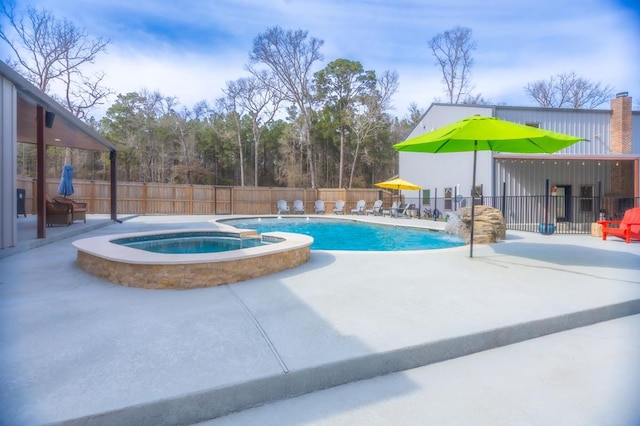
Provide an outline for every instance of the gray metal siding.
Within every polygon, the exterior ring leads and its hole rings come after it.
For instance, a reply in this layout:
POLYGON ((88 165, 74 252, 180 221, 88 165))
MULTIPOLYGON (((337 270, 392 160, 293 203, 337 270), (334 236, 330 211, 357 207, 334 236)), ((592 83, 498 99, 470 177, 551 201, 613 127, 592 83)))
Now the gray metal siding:
MULTIPOLYGON (((608 185, 610 181, 610 167, 606 161, 565 159, 552 160, 548 159, 543 160, 495 159, 497 193, 502 194, 502 183, 506 182, 506 194, 516 196, 541 195, 545 193, 545 182, 548 177, 551 186, 558 185, 571 185, 578 192, 581 185, 591 185, 597 187, 599 181, 601 182, 603 195, 607 195, 610 191, 608 185)), ((575 191, 574 196, 579 195, 575 191)))
POLYGON ((410 139, 444 126, 474 115, 493 116, 493 107, 481 106, 460 105, 440 104, 433 104, 428 110, 422 118, 421 122, 416 126, 407 138, 410 139))
POLYGON ((610 146, 610 128, 611 110, 581 110, 559 109, 518 108, 496 107, 496 117, 521 124, 538 123, 540 128, 587 139, 558 152, 556 154, 587 155, 606 155, 611 153, 610 146))

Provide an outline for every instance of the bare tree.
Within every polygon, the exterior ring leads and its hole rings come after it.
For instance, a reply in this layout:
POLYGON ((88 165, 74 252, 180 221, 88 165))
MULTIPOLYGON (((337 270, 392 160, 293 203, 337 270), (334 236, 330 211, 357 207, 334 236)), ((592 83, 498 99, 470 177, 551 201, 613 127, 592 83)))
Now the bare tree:
POLYGON ((471 55, 472 51, 476 49, 476 45, 472 38, 472 32, 470 28, 457 26, 453 29, 437 35, 430 40, 428 44, 441 70, 448 98, 450 103, 459 103, 465 96, 470 95, 472 88, 470 78, 471 70, 473 66, 473 59, 471 55))
POLYGON ((258 74, 260 78, 253 76, 237 80, 236 83, 238 90, 240 104, 250 117, 252 124, 252 130, 254 145, 254 185, 258 187, 259 148, 261 136, 268 124, 272 122, 279 107, 281 101, 280 96, 281 91, 279 81, 273 77, 273 75, 264 70, 258 74))
POLYGON ((525 88, 528 95, 542 107, 560 108, 593 109, 610 99, 613 93, 611 86, 602 86, 600 82, 595 83, 577 75, 574 71, 569 73, 560 73, 545 80, 539 80, 528 84, 525 88))
POLYGON ((238 145, 239 158, 240 164, 240 176, 241 186, 245 186, 244 177, 244 158, 242 140, 242 132, 241 119, 243 111, 243 107, 241 102, 242 94, 242 90, 239 81, 231 81, 227 82, 226 87, 223 92, 226 96, 217 100, 218 105, 226 114, 232 118, 234 124, 236 140, 238 145))
POLYGON ((91 39, 84 29, 65 19, 59 21, 48 10, 38 10, 30 6, 22 13, 17 13, 14 0, 0 1, 1 7, 0 11, 7 19, 11 32, 0 26, 0 39, 6 42, 16 58, 8 63, 44 92, 51 94, 79 118, 85 118, 87 111, 96 106, 103 103, 112 92, 101 85, 104 73, 89 77, 83 71, 84 66, 94 62, 97 55, 105 51, 108 41, 101 38, 91 39), (62 95, 56 96, 51 86, 56 81, 62 85, 62 95))
POLYGON ((195 106, 192 111, 183 106, 179 112, 172 109, 165 117, 170 127, 172 137, 179 143, 182 150, 181 163, 173 167, 174 171, 183 172, 184 176, 184 182, 187 184, 192 184, 194 171, 196 167, 195 155, 196 147, 195 126, 197 122, 197 117, 206 106, 201 102, 195 106))
POLYGON ((360 106, 357 112, 352 115, 351 127, 356 137, 356 147, 352 164, 349 182, 349 188, 352 187, 359 150, 365 141, 373 136, 389 123, 384 118, 385 113, 391 106, 391 98, 397 92, 399 76, 395 71, 385 71, 377 80, 376 92, 362 97, 360 106))
MULTIPOLYGON (((254 40, 252 50, 249 55, 250 64, 262 63, 267 66, 281 83, 284 90, 281 95, 283 99, 292 102, 298 109, 303 119, 304 133, 311 187, 316 188, 316 170, 311 137, 311 120, 313 97, 311 80, 313 64, 323 58, 320 53, 320 49, 324 41, 308 36, 308 32, 300 30, 284 30, 277 25, 260 34, 254 40)), ((255 75, 259 72, 249 67, 250 72, 255 75)))
POLYGON ((424 110, 423 112, 414 101, 409 106, 407 115, 405 119, 406 121, 412 128, 418 125, 424 114, 424 110))

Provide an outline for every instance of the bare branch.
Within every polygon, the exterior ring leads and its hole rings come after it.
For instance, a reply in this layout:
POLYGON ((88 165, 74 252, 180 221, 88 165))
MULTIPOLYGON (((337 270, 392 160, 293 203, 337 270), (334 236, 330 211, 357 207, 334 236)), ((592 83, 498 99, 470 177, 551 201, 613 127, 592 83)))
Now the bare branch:
POLYGON ((470 28, 458 26, 441 34, 434 36, 428 43, 431 50, 442 73, 447 95, 450 103, 459 103, 463 97, 470 94, 472 89, 470 77, 473 64, 473 59, 470 53, 476 48, 476 44, 472 39, 472 32, 470 28))
POLYGON ((610 86, 602 86, 600 82, 595 83, 577 75, 574 71, 570 73, 562 73, 550 77, 546 80, 539 80, 529 84, 524 88, 528 95, 542 107, 586 109, 593 109, 602 104, 611 98, 613 90, 610 86))
POLYGON ((0 27, 0 39, 8 44, 16 59, 12 62, 21 74, 44 92, 52 94, 51 84, 56 81, 62 84, 64 95, 57 97, 63 100, 63 104, 79 118, 85 118, 88 110, 103 102, 112 92, 100 85, 104 77, 104 73, 89 77, 83 73, 82 67, 93 62, 98 54, 105 51, 108 41, 101 38, 91 39, 84 29, 65 19, 59 21, 48 10, 39 10, 28 6, 25 13, 17 13, 14 1, 2 2, 1 13, 8 19, 10 32, 15 36, 15 40, 5 28, 0 27))

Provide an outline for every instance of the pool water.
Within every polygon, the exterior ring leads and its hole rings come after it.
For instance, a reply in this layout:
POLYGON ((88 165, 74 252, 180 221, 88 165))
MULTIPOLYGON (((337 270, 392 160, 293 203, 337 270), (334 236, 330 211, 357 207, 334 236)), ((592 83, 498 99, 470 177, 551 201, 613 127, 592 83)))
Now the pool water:
POLYGON ((410 227, 374 224, 348 220, 313 218, 244 218, 219 221, 238 228, 255 230, 259 233, 278 231, 309 235, 315 239, 310 249, 320 250, 369 251, 429 250, 455 247, 465 245, 461 238, 442 232, 410 227))
POLYGON ((211 253, 221 252, 259 246, 269 243, 259 238, 240 238, 236 236, 230 236, 222 234, 206 233, 187 232, 162 235, 158 235, 139 237, 123 238, 114 240, 111 242, 133 248, 156 253, 173 254, 188 254, 211 253))

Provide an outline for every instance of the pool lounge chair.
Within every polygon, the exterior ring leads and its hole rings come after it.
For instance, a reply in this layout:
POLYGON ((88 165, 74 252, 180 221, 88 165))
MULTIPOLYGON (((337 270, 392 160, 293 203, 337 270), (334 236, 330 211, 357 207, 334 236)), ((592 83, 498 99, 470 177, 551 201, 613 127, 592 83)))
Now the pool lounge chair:
POLYGON ((393 210, 391 215, 394 217, 402 218, 406 218, 408 217, 407 210, 409 209, 409 205, 405 203, 401 203, 395 210, 395 213, 393 210))
POLYGON ((395 215, 395 213, 397 210, 398 206, 397 202, 394 201, 392 204, 391 208, 388 210, 382 210, 382 215, 385 216, 390 216, 395 215))
POLYGON ((365 214, 366 202, 365 200, 359 200, 357 203, 355 208, 351 209, 351 214, 363 215, 365 214))
POLYGON ((316 200, 314 206, 314 213, 317 214, 324 214, 325 212, 325 208, 324 201, 322 200, 316 200))
POLYGON ((294 200, 293 204, 294 214, 304 214, 305 212, 304 204, 302 200, 294 200))
POLYGON ((344 214, 344 208, 345 202, 342 200, 337 200, 333 209, 333 213, 336 214, 344 214))
POLYGON ((602 239, 606 240, 608 236, 615 236, 624 239, 626 243, 630 243, 632 239, 640 241, 640 207, 636 207, 627 210, 624 215, 623 219, 621 221, 613 220, 597 221, 602 227, 602 239))
POLYGON ((286 201, 281 199, 277 201, 277 214, 282 214, 286 213, 286 214, 290 213, 290 210, 288 206, 286 201))
POLYGON ((367 209, 366 212, 367 215, 372 214, 375 216, 379 216, 382 215, 383 200, 376 200, 373 205, 371 209, 367 209))

